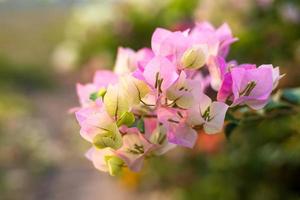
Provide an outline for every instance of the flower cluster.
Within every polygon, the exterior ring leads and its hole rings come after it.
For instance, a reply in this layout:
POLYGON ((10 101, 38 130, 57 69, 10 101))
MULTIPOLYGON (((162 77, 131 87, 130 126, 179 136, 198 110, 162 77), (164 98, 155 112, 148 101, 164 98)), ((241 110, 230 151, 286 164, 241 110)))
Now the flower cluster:
POLYGON ((233 37, 230 29, 226 23, 216 29, 210 24, 206 22, 196 24, 194 28, 190 30, 173 32, 162 28, 157 28, 152 35, 151 48, 144 48, 136 52, 128 48, 119 48, 114 72, 104 70, 96 72, 93 82, 85 85, 77 84, 77 91, 81 105, 76 112, 76 116, 81 128, 80 132, 81 136, 92 144, 92 148, 86 154, 87 158, 92 161, 97 169, 108 172, 112 175, 118 174, 124 166, 134 171, 139 171, 145 158, 155 155, 160 155, 177 146, 177 145, 192 148, 197 140, 197 133, 201 128, 208 134, 214 134, 222 131, 225 117, 227 110, 233 107, 245 105, 255 110, 263 108, 267 103, 273 90, 277 85, 280 78, 279 69, 269 65, 239 64, 235 61, 226 61, 230 45, 238 39, 233 37), (216 98, 210 98, 208 94, 216 98))

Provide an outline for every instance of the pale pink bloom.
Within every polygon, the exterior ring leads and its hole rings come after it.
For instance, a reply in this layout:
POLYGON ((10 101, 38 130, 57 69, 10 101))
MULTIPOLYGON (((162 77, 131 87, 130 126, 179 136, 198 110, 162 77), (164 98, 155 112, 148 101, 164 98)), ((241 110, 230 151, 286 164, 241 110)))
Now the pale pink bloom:
POLYGON ((116 156, 116 154, 114 150, 110 148, 98 149, 94 147, 92 147, 87 151, 85 155, 93 164, 95 168, 99 170, 104 172, 108 172, 109 170, 109 168, 106 161, 105 157, 110 156, 116 156))
POLYGON ((187 78, 186 72, 182 71, 181 71, 180 75, 176 82, 167 90, 166 96, 175 106, 175 104, 179 107, 185 109, 189 108, 190 107, 194 104, 198 102, 198 98, 202 92, 203 91, 202 82, 203 81, 202 77, 198 76, 197 76, 193 79, 187 78))
POLYGON ((77 83, 76 86, 77 94, 79 98, 80 105, 83 107, 86 107, 92 104, 94 102, 90 99, 90 95, 95 92, 97 91, 97 87, 93 84, 87 84, 83 85, 79 83, 77 83))
POLYGON ((156 56, 146 65, 142 75, 144 79, 147 83, 150 86, 154 89, 161 90, 161 92, 165 91, 177 80, 178 76, 176 69, 176 66, 169 61, 169 60, 165 58, 160 56, 156 56))
POLYGON ((210 57, 211 56, 216 56, 219 54, 218 53, 220 42, 215 30, 215 29, 210 23, 206 22, 201 22, 203 23, 196 23, 195 27, 191 30, 190 37, 192 41, 193 44, 203 44, 207 45, 210 57))
POLYGON ((232 32, 228 24, 227 23, 223 23, 216 31, 216 34, 218 38, 220 43, 219 44, 218 55, 224 57, 225 57, 228 55, 230 47, 230 45, 238 40, 238 38, 234 37, 233 38, 232 32))
POLYGON ((116 61, 114 68, 114 72, 121 75, 130 73, 136 70, 138 66, 143 67, 147 64, 154 55, 151 49, 147 48, 143 48, 139 50, 136 53, 133 49, 120 47, 119 46, 116 61))
POLYGON ((198 126, 203 125, 204 131, 209 134, 212 134, 220 132, 222 130, 226 113, 229 106, 222 102, 212 101, 207 95, 203 94, 199 100, 199 103, 194 105, 191 109, 188 110, 188 123, 193 126, 198 126))
POLYGON ((183 32, 180 31, 172 32, 166 29, 158 28, 154 31, 151 42, 151 46, 153 51, 155 55, 166 57, 168 59, 177 66, 178 69, 185 69, 189 68, 193 69, 197 69, 204 65, 205 63, 209 65, 211 58, 217 57, 221 57, 225 58, 228 53, 230 45, 238 39, 234 38, 228 25, 224 24, 217 29, 214 28, 211 24, 207 22, 197 23, 191 31, 187 30, 183 32))
POLYGON ((158 118, 144 118, 145 132, 145 138, 153 144, 157 145, 155 146, 157 147, 153 150, 153 154, 157 155, 161 155, 175 148, 178 145, 169 142, 167 138, 167 130, 163 127, 162 123, 161 125, 157 119, 158 118))
POLYGON ((80 130, 80 134, 83 138, 92 143, 95 136, 99 134, 106 133, 108 132, 106 131, 115 132, 119 132, 115 129, 117 129, 116 125, 114 121, 106 112, 103 108, 91 107, 87 107, 89 108, 83 108, 76 112, 75 114, 81 128, 80 130))
POLYGON ((224 58, 222 57, 216 56, 218 57, 212 57, 209 59, 208 68, 211 79, 211 86, 214 90, 218 91, 218 89, 219 89, 225 74, 227 70, 227 64, 224 58))
POLYGON ((154 55, 153 51, 149 48, 143 48, 139 50, 136 53, 135 59, 137 67, 142 68, 144 68, 148 63, 154 56, 154 55))
POLYGON ((177 32, 172 32, 168 30, 161 28, 157 28, 152 35, 151 44, 152 49, 155 55, 161 56, 169 58, 172 62, 178 63, 184 53, 184 52, 190 45, 190 41, 187 35, 187 32, 175 31, 177 32))
POLYGON ((193 44, 191 39, 189 35, 189 29, 183 32, 179 31, 172 32, 168 30, 160 28, 157 28, 154 32, 152 36, 151 45, 153 51, 155 55, 160 56, 166 57, 168 59, 177 66, 178 69, 182 69, 187 68, 197 69, 203 66, 206 62, 208 58, 208 50, 206 44, 193 44))
POLYGON ((136 66, 135 59, 135 53, 133 49, 120 47, 118 49, 117 56, 114 68, 114 72, 118 74, 123 74, 128 73, 135 70, 136 66))
POLYGON ((150 142, 145 139, 143 135, 139 132, 137 128, 128 128, 125 134, 122 139, 123 139, 123 146, 119 149, 116 152, 119 157, 122 158, 128 167, 133 171, 140 171, 141 167, 142 167, 145 156, 146 156, 150 154, 152 150, 156 148, 156 145, 151 144, 150 142))
POLYGON ((261 66, 257 68, 253 65, 245 64, 247 65, 241 65, 237 67, 232 68, 225 76, 221 87, 218 93, 218 100, 225 102, 232 102, 231 106, 242 105, 246 104, 253 109, 258 110, 265 106, 268 102, 272 91, 274 86, 279 78, 277 72, 273 72, 273 68, 270 66, 261 66))
POLYGON ((238 39, 234 38, 231 32, 231 30, 229 26, 225 23, 217 29, 214 28, 210 23, 206 22, 201 22, 203 23, 196 23, 196 25, 191 31, 190 36, 192 40, 193 44, 206 44, 208 47, 209 51, 209 55, 214 56, 219 56, 226 57, 228 53, 230 45, 238 39))
POLYGON ((85 107, 78 109, 75 113, 76 118, 80 126, 84 123, 84 122, 89 116, 90 115, 95 114, 93 113, 101 112, 101 107, 102 107, 101 103, 98 107, 97 105, 95 106, 85 107))
POLYGON ((285 74, 280 75, 280 71, 279 67, 275 67, 275 69, 272 64, 264 64, 266 65, 261 65, 260 68, 264 67, 265 68, 270 68, 272 70, 273 86, 273 90, 278 86, 279 80, 285 76, 285 74))
POLYGON ((94 74, 93 82, 84 85, 79 83, 77 83, 76 88, 80 103, 82 107, 86 107, 91 105, 95 102, 90 99, 91 94, 92 94, 103 88, 105 88, 110 84, 115 84, 118 80, 118 76, 112 72, 107 70, 98 70, 100 71, 96 71, 95 76, 94 74))
POLYGON ((232 60, 233 61, 226 62, 224 58, 220 56, 213 57, 212 55, 209 60, 207 64, 211 80, 210 84, 213 90, 217 91, 220 89, 222 82, 225 77, 225 75, 228 71, 229 69, 238 65, 236 61, 232 60))
POLYGON ((186 122, 186 112, 179 109, 159 107, 157 111, 157 116, 158 120, 162 125, 165 129, 167 133, 167 138, 169 142, 175 144, 191 148, 193 147, 196 141, 197 137, 197 132, 189 126, 186 122))
POLYGON ((100 89, 100 88, 105 87, 105 88, 110 84, 114 84, 118 82, 118 75, 117 75, 111 71, 107 70, 100 70, 96 71, 93 79, 93 83, 96 87, 100 89))

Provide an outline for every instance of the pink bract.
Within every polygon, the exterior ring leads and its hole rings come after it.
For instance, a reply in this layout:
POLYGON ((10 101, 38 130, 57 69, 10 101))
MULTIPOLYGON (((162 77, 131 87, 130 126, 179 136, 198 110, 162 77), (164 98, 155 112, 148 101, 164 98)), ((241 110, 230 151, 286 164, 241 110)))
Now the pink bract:
POLYGON ((231 44, 238 40, 232 34, 230 27, 225 23, 216 29, 208 22, 202 22, 187 30, 174 32, 158 27, 154 32, 151 39, 151 48, 146 47, 136 51, 129 48, 119 47, 114 69, 114 73, 107 70, 100 70, 96 72, 92 83, 76 85, 77 92, 81 108, 76 108, 75 116, 80 126, 80 135, 93 145, 86 156, 98 170, 104 171, 116 176, 122 168, 127 167, 133 171, 140 171, 145 160, 150 156, 163 154, 177 146, 193 148, 198 138, 198 132, 209 134, 222 133, 227 111, 238 106, 248 106, 254 110, 262 109, 269 101, 272 91, 277 87, 279 80, 284 76, 280 74, 278 67, 274 68, 270 65, 262 65, 258 67, 254 64, 239 64, 235 61, 228 61, 227 57, 231 44))

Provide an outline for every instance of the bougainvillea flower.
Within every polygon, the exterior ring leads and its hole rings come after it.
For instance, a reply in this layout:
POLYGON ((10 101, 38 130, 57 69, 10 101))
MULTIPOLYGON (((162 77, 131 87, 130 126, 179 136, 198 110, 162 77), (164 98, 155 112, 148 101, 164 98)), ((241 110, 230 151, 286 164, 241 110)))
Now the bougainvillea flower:
POLYGON ((139 50, 138 50, 135 57, 135 60, 137 67, 142 68, 144 68, 149 61, 154 57, 154 55, 153 51, 149 48, 143 48, 139 50))
POLYGON ((84 108, 76 112, 76 116, 79 123, 81 127, 80 133, 83 138, 92 143, 97 147, 100 148, 110 147, 115 149, 119 148, 122 144, 122 140, 121 135, 115 122, 103 109, 98 110, 89 108, 84 108))
POLYGON ((110 148, 99 149, 92 147, 94 148, 89 149, 88 151, 85 155, 93 164, 95 168, 101 171, 105 172, 109 172, 110 175, 114 176, 119 174, 124 166, 124 161, 116 155, 116 154, 114 150, 110 148))
POLYGON ((216 34, 218 38, 220 43, 219 46, 218 55, 224 57, 226 57, 228 54, 230 47, 230 45, 238 40, 238 38, 234 37, 233 38, 232 32, 230 28, 227 23, 223 23, 216 31, 216 34))
POLYGON ((152 117, 153 118, 146 118, 144 119, 145 133, 145 138, 153 144, 157 145, 155 146, 157 147, 153 150, 153 154, 158 155, 159 155, 163 154, 176 147, 178 145, 169 142, 167 138, 167 130, 162 124, 157 121, 157 119, 152 117))
POLYGON ((189 30, 182 32, 180 31, 172 32, 168 30, 160 28, 157 28, 154 32, 152 36, 151 46, 153 51, 155 55, 160 56, 166 57, 180 69, 197 69, 203 66, 206 62, 209 56, 208 52, 208 48, 206 44, 197 44, 193 45, 189 36, 189 30))
POLYGON ((191 148, 193 147, 196 141, 197 137, 197 132, 193 129, 186 123, 185 112, 174 108, 164 108, 162 107, 157 110, 157 116, 158 120, 166 130, 167 134, 167 138, 169 142, 175 144, 191 148))
POLYGON ((221 84, 227 69, 227 63, 226 63, 224 58, 219 56, 217 57, 211 57, 211 59, 209 61, 208 68, 211 79, 211 83, 210 84, 213 89, 217 91, 219 90, 221 84))
POLYGON ((235 67, 230 70, 224 79, 220 90, 218 94, 218 100, 225 102, 232 102, 231 106, 242 105, 246 104, 253 109, 260 109, 265 106, 268 102, 271 93, 273 89, 273 85, 275 84, 278 77, 273 77, 273 68, 264 66, 256 68, 252 65, 245 65, 241 66, 235 67))
POLYGON ((165 91, 177 80, 178 76, 176 69, 176 66, 169 61, 169 60, 165 58, 160 56, 156 56, 146 65, 143 74, 145 81, 153 88, 160 91, 161 92, 165 91))
POLYGON ((118 82, 118 75, 110 71, 106 70, 98 70, 97 72, 96 70, 93 80, 93 84, 98 88, 106 87, 110 84, 114 84, 118 82))
POLYGON ((100 71, 96 71, 95 76, 94 74, 93 82, 84 85, 79 83, 76 84, 77 94, 79 98, 81 106, 86 107, 91 105, 95 101, 91 97, 91 95, 96 94, 101 90, 105 89, 109 84, 115 84, 118 80, 118 76, 112 72, 107 70, 98 70, 100 71))
POLYGON ((189 108, 198 101, 197 98, 201 94, 202 90, 202 85, 201 80, 197 79, 188 79, 186 73, 182 70, 178 79, 167 91, 166 95, 167 97, 171 102, 170 104, 173 104, 185 109, 189 108))
POLYGON ((203 125, 204 131, 209 134, 212 134, 220 132, 222 130, 226 113, 229 106, 222 102, 212 101, 207 95, 203 94, 202 95, 200 99, 199 104, 194 105, 194 107, 190 109, 189 108, 189 112, 188 123, 192 125, 193 126, 199 126, 203 125))
POLYGON ((85 85, 77 84, 77 91, 81 106, 75 110, 76 117, 81 129, 80 133, 83 138, 92 143, 92 147, 86 155, 93 163, 96 168, 117 176, 125 166, 135 172, 141 169, 144 160, 155 155, 161 155, 177 146, 193 148, 198 138, 198 132, 209 134, 222 132, 227 110, 236 107, 230 111, 240 110, 236 105, 246 105, 254 109, 260 109, 266 105, 273 89, 277 87, 279 81, 282 77, 278 67, 274 68, 270 65, 262 65, 258 68, 253 64, 244 64, 238 65, 235 60, 227 62, 226 58, 231 44, 237 40, 232 35, 229 25, 225 24, 215 29, 209 22, 197 23, 191 30, 173 32, 162 28, 157 28, 152 35, 151 48, 143 48, 137 51, 127 48, 119 47, 114 73, 106 70, 96 72, 93 82, 85 85), (210 98, 217 96, 217 100, 210 98))
POLYGON ((230 45, 238 39, 234 38, 228 25, 224 24, 217 29, 214 28, 210 23, 206 22, 201 22, 203 23, 196 23, 196 25, 191 31, 190 35, 193 44, 206 44, 208 48, 209 54, 211 56, 219 56, 226 57, 229 50, 230 45))
POLYGON ((116 61, 114 68, 114 72, 121 75, 123 74, 127 74, 134 71, 138 66, 142 67, 146 65, 154 55, 151 49, 147 48, 145 48, 141 49, 136 52, 132 49, 128 48, 119 47, 118 50, 116 61))
POLYGON ((126 133, 123 137, 123 144, 121 148, 117 150, 117 155, 123 159, 129 168, 133 171, 138 171, 142 168, 143 162, 146 156, 150 154, 151 152, 156 146, 148 142, 144 137, 139 131, 137 128, 127 128, 126 133))
MULTIPOLYGON (((222 57, 220 56, 218 56, 214 57, 210 57, 210 58, 207 64, 208 69, 209 73, 210 81, 210 85, 214 91, 219 91, 220 88, 223 81, 225 77, 227 72, 232 68, 238 66, 237 62, 234 60, 232 60, 228 62, 222 57)), ((255 67, 257 66, 253 65, 246 64, 245 66, 243 65, 239 65, 242 66, 247 67, 252 67, 257 68, 255 67)))
POLYGON ((77 111, 75 113, 76 118, 80 126, 82 125, 89 116, 101 111, 102 104, 100 102, 99 106, 95 105, 97 106, 85 107, 81 108, 77 111))
POLYGON ((285 74, 280 75, 280 71, 279 67, 275 67, 274 69, 273 65, 269 64, 265 64, 267 65, 261 65, 260 68, 269 68, 271 69, 273 73, 272 72, 273 84, 273 89, 274 89, 278 86, 279 80, 285 76, 285 74))
POLYGON ((177 32, 172 32, 168 30, 160 28, 157 28, 154 32, 152 36, 151 42, 151 46, 153 51, 156 56, 161 56, 169 58, 172 62, 178 63, 180 60, 184 52, 190 45, 190 44, 187 32, 175 31, 177 32))
POLYGON ((77 95, 78 95, 81 106, 85 107, 88 106, 94 102, 90 99, 90 95, 95 92, 97 91, 97 87, 93 84, 89 84, 83 85, 79 83, 76 84, 77 95))

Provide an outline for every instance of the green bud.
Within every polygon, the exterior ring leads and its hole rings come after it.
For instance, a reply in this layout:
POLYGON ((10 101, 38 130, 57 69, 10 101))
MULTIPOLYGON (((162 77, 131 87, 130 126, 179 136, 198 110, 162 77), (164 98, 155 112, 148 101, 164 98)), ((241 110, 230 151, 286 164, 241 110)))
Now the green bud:
POLYGON ((105 88, 101 88, 98 92, 98 97, 102 97, 103 98, 104 97, 106 93, 106 89, 105 88))
POLYGON ((99 134, 94 137, 93 139, 93 143, 97 148, 102 149, 108 147, 115 149, 119 149, 122 145, 122 138, 120 134, 121 133, 106 132, 108 133, 103 134, 99 134))
POLYGON ((98 98, 100 97, 103 98, 106 93, 106 89, 105 88, 101 88, 98 92, 95 92, 91 94, 89 98, 90 98, 90 100, 94 101, 98 98))
POLYGON ((120 125, 125 125, 129 127, 135 122, 135 117, 133 113, 129 112, 124 112, 121 116, 117 122, 118 127, 122 126, 120 125))
POLYGON ((202 46, 195 46, 185 51, 181 59, 181 62, 184 68, 194 69, 198 69, 202 67, 205 63, 207 58, 206 52, 205 54, 204 49, 202 46))
POLYGON ((113 176, 119 175, 122 171, 122 169, 124 165, 124 161, 118 157, 116 156, 105 156, 106 166, 107 164, 108 170, 110 175, 113 176))

